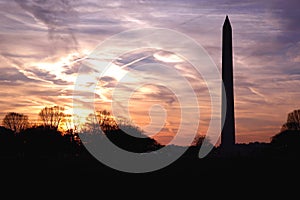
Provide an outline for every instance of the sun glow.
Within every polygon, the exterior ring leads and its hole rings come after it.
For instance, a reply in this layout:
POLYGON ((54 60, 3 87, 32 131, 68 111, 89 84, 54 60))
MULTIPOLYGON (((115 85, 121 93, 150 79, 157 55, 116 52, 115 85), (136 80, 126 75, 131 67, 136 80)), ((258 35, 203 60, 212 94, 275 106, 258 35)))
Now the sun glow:
POLYGON ((155 56, 153 57, 160 61, 167 63, 175 63, 184 62, 184 60, 175 54, 166 52, 158 52, 156 53, 152 56, 155 56))
POLYGON ((121 68, 117 65, 113 64, 111 64, 104 72, 102 76, 103 77, 105 77, 106 76, 115 78, 118 82, 119 81, 126 75, 128 71, 121 68))
MULTIPOLYGON (((61 58, 54 60, 56 61, 51 61, 54 59, 47 59, 41 62, 35 63, 30 63, 30 67, 36 67, 36 69, 42 72, 47 72, 53 75, 57 78, 55 79, 60 79, 69 82, 74 82, 76 78, 76 73, 72 74, 67 74, 66 71, 66 67, 71 67, 83 60, 84 60, 89 53, 89 51, 85 49, 80 52, 81 53, 77 52, 70 53, 65 56, 59 57, 61 58)), ((26 69, 23 71, 27 71, 26 69)))

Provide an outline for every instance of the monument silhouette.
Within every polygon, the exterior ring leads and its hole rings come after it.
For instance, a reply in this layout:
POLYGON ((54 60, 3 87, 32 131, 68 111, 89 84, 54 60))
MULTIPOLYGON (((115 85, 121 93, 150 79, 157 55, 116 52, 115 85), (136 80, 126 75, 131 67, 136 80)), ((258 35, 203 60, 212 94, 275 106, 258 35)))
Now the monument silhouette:
POLYGON ((222 120, 223 128, 221 134, 221 146, 225 149, 231 149, 235 143, 235 127, 234 104, 234 100, 233 77, 233 67, 232 44, 232 30, 230 22, 227 15, 225 21, 223 25, 222 36, 222 79, 224 86, 224 90, 222 90, 222 120))

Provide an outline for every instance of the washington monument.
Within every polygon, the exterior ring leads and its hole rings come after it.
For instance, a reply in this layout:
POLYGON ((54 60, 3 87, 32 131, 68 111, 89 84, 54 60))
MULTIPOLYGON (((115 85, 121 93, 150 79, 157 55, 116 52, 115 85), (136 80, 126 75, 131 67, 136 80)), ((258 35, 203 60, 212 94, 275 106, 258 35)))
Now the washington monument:
POLYGON ((235 127, 234 104, 234 100, 233 77, 233 67, 232 44, 232 30, 230 22, 227 15, 225 21, 223 25, 222 36, 222 79, 224 86, 225 91, 222 89, 222 124, 224 124, 221 134, 221 147, 224 147, 224 149, 231 149, 235 143, 235 127))

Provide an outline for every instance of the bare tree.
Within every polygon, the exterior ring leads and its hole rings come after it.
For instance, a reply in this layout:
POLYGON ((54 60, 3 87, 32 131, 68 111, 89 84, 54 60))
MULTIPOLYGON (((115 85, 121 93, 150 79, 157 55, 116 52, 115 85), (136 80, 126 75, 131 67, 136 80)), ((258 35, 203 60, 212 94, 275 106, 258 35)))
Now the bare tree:
POLYGON ((118 126, 116 121, 114 117, 108 111, 104 110, 102 111, 98 111, 94 114, 89 114, 87 118, 86 117, 85 122, 82 128, 81 129, 85 132, 94 133, 98 133, 102 131, 102 132, 106 133, 107 131, 116 130, 118 129, 118 126))
POLYGON ((105 110, 101 111, 97 111, 96 114, 97 112, 96 116, 99 124, 103 132, 110 131, 110 130, 114 130, 118 129, 118 126, 116 121, 114 117, 114 116, 111 115, 111 113, 105 110))
POLYGON ((99 123, 98 125, 97 117, 95 116, 96 115, 91 113, 86 117, 85 122, 80 129, 80 132, 84 133, 95 134, 101 133, 99 123))
POLYGON ((8 112, 3 120, 3 123, 4 127, 5 127, 12 130, 13 132, 18 133, 24 130, 29 127, 28 116, 26 115, 13 112, 8 112))
POLYGON ((46 107, 42 109, 39 113, 39 116, 42 121, 44 127, 49 127, 49 128, 57 130, 59 126, 59 125, 63 119, 65 115, 63 112, 64 110, 64 108, 59 106, 55 106, 51 107, 46 107))

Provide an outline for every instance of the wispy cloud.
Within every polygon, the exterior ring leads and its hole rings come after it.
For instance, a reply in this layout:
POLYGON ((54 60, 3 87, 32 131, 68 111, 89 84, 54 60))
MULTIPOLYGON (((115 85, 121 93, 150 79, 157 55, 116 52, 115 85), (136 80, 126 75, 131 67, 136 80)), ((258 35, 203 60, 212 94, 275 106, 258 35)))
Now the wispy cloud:
POLYGON ((73 5, 73 1, 69 0, 64 0, 42 1, 20 0, 15 0, 15 2, 31 16, 37 23, 41 23, 47 27, 49 39, 55 42, 63 43, 63 46, 67 48, 72 50, 77 49, 78 42, 75 35, 73 31, 73 27, 76 26, 78 18, 78 14, 73 5))

